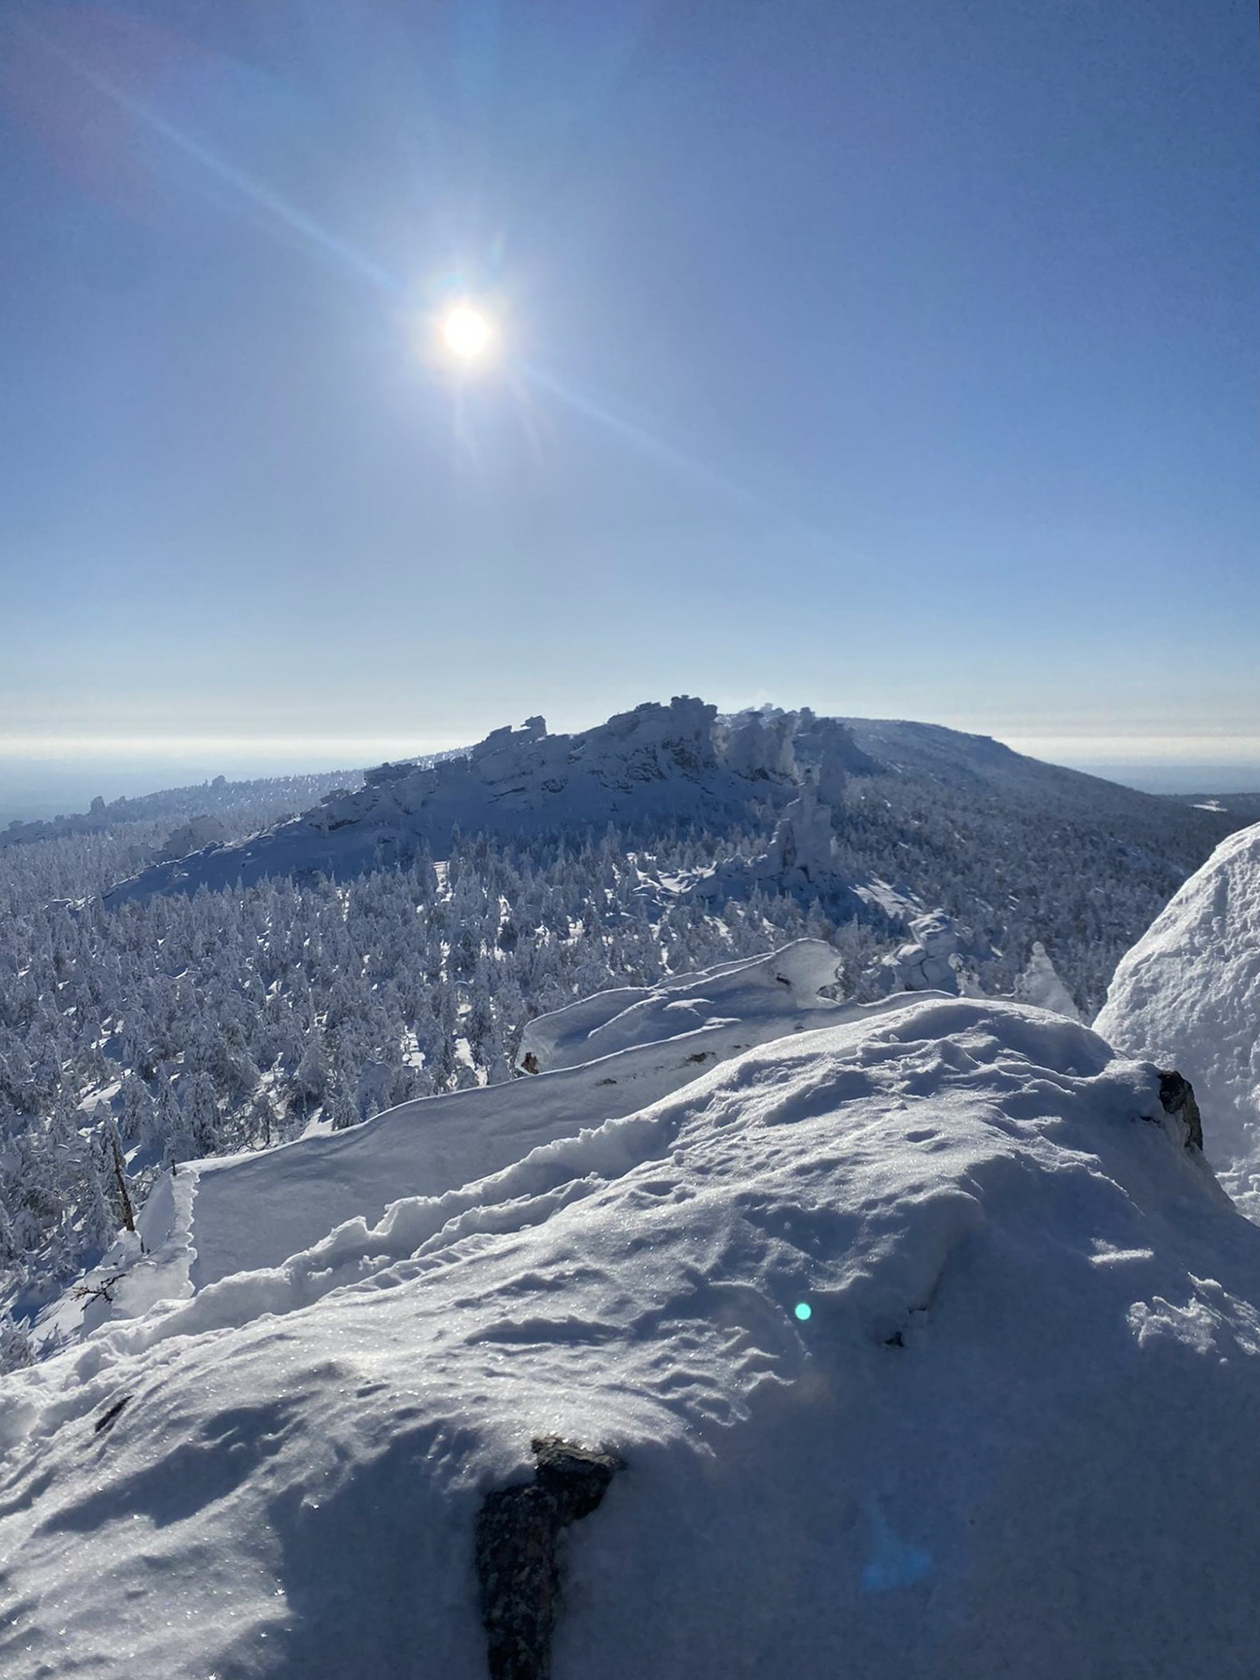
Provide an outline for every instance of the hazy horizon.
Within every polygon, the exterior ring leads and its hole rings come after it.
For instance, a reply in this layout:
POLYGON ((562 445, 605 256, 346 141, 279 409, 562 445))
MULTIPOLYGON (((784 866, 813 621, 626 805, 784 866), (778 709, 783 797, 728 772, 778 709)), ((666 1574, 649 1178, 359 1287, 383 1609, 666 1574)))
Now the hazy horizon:
MULTIPOLYGON (((48 756, 0 751, 0 827, 15 819, 26 821, 82 812, 97 795, 109 801, 213 780, 218 774, 237 781, 344 770, 350 772, 384 761, 469 746, 488 731, 474 728, 446 736, 401 735, 260 742, 247 738, 218 742, 197 741, 165 750, 132 751, 116 742, 110 751, 79 751, 48 756)), ((1229 739, 1212 741, 1218 756, 1194 756, 1160 749, 1163 743, 1132 741, 1128 755, 1114 738, 1046 738, 972 727, 962 732, 989 735, 1026 755, 1152 793, 1221 795, 1260 792, 1260 742, 1242 741, 1236 755, 1221 754, 1229 739)), ((608 712, 547 722, 555 731, 574 732, 603 721, 608 712)), ((500 721, 522 723, 524 716, 500 721)))

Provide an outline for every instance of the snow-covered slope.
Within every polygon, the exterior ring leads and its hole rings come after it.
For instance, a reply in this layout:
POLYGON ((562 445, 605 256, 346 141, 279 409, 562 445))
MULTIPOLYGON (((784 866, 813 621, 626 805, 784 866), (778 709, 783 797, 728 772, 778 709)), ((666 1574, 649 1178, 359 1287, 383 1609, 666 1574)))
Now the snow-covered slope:
POLYGON ((1208 1153, 1230 1189, 1254 1217, 1260 1215, 1260 828, 1259 824, 1230 836, 1186 883, 1119 965, 1095 1027, 1117 1044, 1176 1065, 1194 1084, 1204 1116, 1208 1153))
MULTIPOLYGON (((948 1680, 1251 1677, 1260 1627, 1254 1580, 1260 1541, 1260 1231, 1237 1216, 1160 1102, 1153 1069, 1119 1059, 1088 1029, 1017 1004, 907 997, 876 1016, 756 1047, 647 1109, 541 1147, 455 1197, 402 1199, 376 1227, 355 1220, 277 1269, 228 1277, 0 1383, 0 1548, 5 1586, 0 1669, 15 1680, 90 1674, 94 1680, 343 1680, 347 1674, 473 1680, 487 1673, 473 1562, 476 1517, 486 1490, 524 1476, 539 1434, 614 1450, 624 1464, 599 1510, 568 1531, 554 1680, 681 1680, 708 1673, 772 1680, 948 1680)), ((515 1082, 534 1101, 563 1072, 515 1082)))
POLYGON ((841 721, 861 750, 882 766, 905 775, 924 778, 955 789, 1044 798, 1055 792, 1061 799, 1087 801, 1118 796, 1125 802, 1155 804, 1154 796, 1138 794, 1103 779, 1031 758, 992 738, 953 730, 942 726, 904 720, 846 718, 841 721))

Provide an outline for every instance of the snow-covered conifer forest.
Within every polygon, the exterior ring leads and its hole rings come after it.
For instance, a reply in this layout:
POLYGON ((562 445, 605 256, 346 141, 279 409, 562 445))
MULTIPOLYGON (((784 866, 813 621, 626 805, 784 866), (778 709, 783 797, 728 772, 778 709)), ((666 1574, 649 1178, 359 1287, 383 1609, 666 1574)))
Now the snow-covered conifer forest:
POLYGON ((641 986, 812 936, 835 948, 844 995, 861 1002, 908 989, 1023 997, 1091 1019, 1119 958, 1238 819, 1228 810, 1157 798, 1024 759, 991 742, 927 726, 831 720, 769 710, 724 720, 695 700, 645 707, 578 737, 548 735, 541 719, 496 733, 468 753, 348 775, 209 785, 94 806, 87 815, 12 826, 0 845, 0 1263, 4 1278, 3 1360, 12 1366, 56 1346, 57 1329, 40 1332, 41 1311, 99 1259, 166 1165, 186 1158, 264 1149, 313 1131, 343 1129, 408 1099, 509 1080, 525 1024, 543 1012, 613 985, 641 986))

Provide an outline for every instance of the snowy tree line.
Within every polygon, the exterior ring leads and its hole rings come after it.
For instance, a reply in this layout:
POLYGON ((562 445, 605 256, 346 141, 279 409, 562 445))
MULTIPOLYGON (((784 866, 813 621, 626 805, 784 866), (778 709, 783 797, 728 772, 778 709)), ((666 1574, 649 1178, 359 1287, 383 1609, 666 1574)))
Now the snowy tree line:
MULTIPOLYGON (((764 852, 766 833, 675 828, 510 841, 461 837, 440 861, 421 850, 404 864, 346 883, 276 879, 243 889, 164 896, 106 911, 95 894, 152 854, 169 825, 135 821, 97 832, 65 833, 0 852, 0 1176, 0 1271, 15 1318, 0 1321, 0 1362, 30 1355, 20 1322, 98 1257, 164 1163, 192 1156, 261 1148, 299 1136, 310 1125, 345 1127, 406 1099, 508 1078, 521 1029, 531 1016, 612 984, 644 984, 813 934, 836 944, 848 995, 873 998, 892 983, 885 956, 905 935, 881 913, 835 925, 822 906, 762 884, 719 905, 684 890, 717 860, 764 852)), ((1011 991, 1035 940, 1041 940, 1088 1017, 1100 1003, 1114 963, 1198 861, 1102 833, 1074 814, 1050 822, 1045 811, 890 775, 851 781, 836 816, 840 869, 851 882, 877 877, 913 904, 941 908, 977 934, 977 982, 988 992, 1011 991)))

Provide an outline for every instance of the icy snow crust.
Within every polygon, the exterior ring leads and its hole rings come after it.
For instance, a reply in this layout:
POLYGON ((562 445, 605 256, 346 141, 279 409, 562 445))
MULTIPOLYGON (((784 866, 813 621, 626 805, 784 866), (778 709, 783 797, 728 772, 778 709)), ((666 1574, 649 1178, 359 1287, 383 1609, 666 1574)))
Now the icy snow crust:
POLYGON ((1181 889, 1118 966, 1095 1028, 1120 1046, 1176 1066, 1194 1085, 1204 1119, 1206 1149, 1227 1187, 1252 1217, 1260 1217, 1260 824, 1230 835, 1181 889))
MULTIPOLYGON (((1260 1437, 1260 1230, 1238 1216, 1159 1104, 1156 1075, 1081 1026, 1024 1005, 908 996, 878 1015, 758 1046, 645 1109, 537 1148, 477 1185, 396 1202, 376 1226, 354 1220, 278 1268, 227 1277, 0 1385, 0 1563, 6 1588, 0 1666, 5 1675, 181 1680, 411 1675, 472 1680, 486 1672, 471 1559, 475 1516, 486 1490, 526 1471, 531 1436, 548 1433, 616 1450, 626 1463, 598 1512, 568 1532, 554 1680, 690 1680, 709 1673, 772 1680, 972 1680, 1255 1675, 1260 1437), (93 1426, 130 1395, 107 1431, 93 1426)), ((533 1096, 560 1073, 515 1085, 533 1096)))

